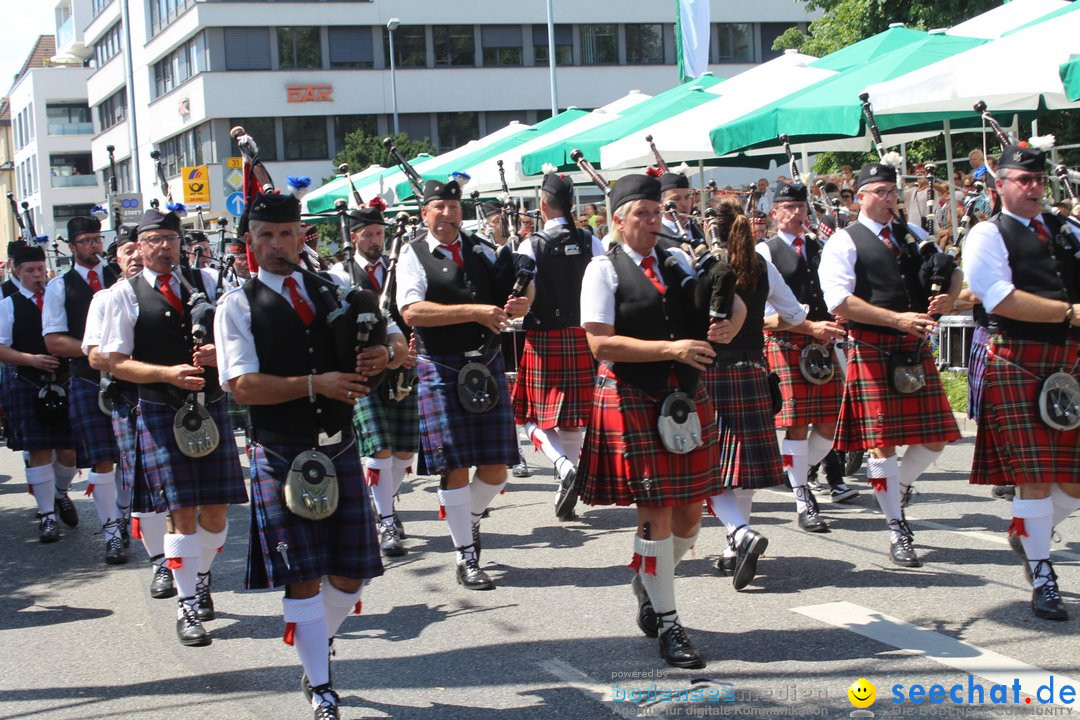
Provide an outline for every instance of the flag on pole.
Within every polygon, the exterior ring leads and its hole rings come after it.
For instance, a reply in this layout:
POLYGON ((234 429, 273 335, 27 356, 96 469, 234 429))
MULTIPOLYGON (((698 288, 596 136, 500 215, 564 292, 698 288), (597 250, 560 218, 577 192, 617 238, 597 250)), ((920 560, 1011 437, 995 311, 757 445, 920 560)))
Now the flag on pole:
POLYGON ((710 9, 709 0, 675 0, 676 6, 675 35, 677 60, 680 78, 680 82, 687 82, 700 76, 708 70, 708 56, 710 37, 710 9))

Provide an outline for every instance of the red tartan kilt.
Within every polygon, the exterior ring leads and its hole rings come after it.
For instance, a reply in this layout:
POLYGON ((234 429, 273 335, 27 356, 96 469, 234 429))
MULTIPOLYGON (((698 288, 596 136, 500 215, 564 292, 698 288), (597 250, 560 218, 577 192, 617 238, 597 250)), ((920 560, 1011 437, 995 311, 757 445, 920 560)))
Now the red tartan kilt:
POLYGON ((827 383, 818 386, 805 380, 799 369, 800 350, 814 340, 810 336, 788 332, 766 333, 766 359, 771 370, 779 375, 783 403, 782 410, 774 417, 775 427, 780 428, 817 423, 835 423, 839 413, 843 392, 843 373, 837 366, 833 379, 827 383), (791 349, 780 345, 772 339, 778 339, 797 349, 791 349))
POLYGON ((533 420, 541 429, 586 427, 592 412, 593 391, 596 374, 596 364, 589 348, 584 330, 578 327, 547 331, 531 330, 527 332, 518 374, 512 390, 512 399, 515 423, 520 425, 533 420))
MULTIPOLYGON (((716 472, 719 463, 715 412, 702 384, 695 390, 694 401, 702 423, 704 446, 690 453, 681 455, 670 453, 662 447, 657 427, 659 406, 657 401, 631 385, 619 383, 614 387, 607 384, 597 387, 594 394, 592 419, 586 430, 578 474, 582 501, 590 505, 636 505, 640 507, 662 507, 700 502, 721 491, 722 485, 716 472)), ((599 377, 613 379, 614 375, 606 364, 600 366, 599 377)), ((677 384, 672 376, 668 384, 668 389, 675 389, 677 384)))
POLYGON ((1080 429, 1065 432, 1052 429, 1040 421, 1036 404, 1042 377, 1063 369, 1080 379, 1076 365, 1080 356, 1080 345, 1075 342, 1059 345, 1006 338, 1000 335, 992 335, 988 347, 973 464, 970 479, 971 484, 1080 483, 1080 429), (1016 363, 1035 375, 1037 379, 1004 361, 1016 363))
POLYGON ((922 345, 923 364, 926 372, 926 385, 918 392, 904 395, 893 390, 888 380, 888 359, 877 347, 888 352, 913 351, 920 342, 913 336, 897 336, 860 328, 853 328, 850 333, 854 343, 848 351, 848 367, 836 436, 835 446, 838 450, 853 451, 904 445, 952 442, 960 437, 959 429, 945 393, 934 360, 926 344, 922 345), (862 343, 871 343, 875 348, 862 343))

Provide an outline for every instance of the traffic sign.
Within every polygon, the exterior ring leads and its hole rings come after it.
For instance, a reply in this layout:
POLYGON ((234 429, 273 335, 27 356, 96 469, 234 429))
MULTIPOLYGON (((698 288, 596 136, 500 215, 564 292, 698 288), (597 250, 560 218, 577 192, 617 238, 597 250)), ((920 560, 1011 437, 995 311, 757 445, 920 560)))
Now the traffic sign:
POLYGON ((243 157, 227 157, 226 160, 226 168, 231 169, 242 169, 243 165, 243 157))
POLYGON ((231 215, 239 218, 243 213, 245 205, 243 194, 242 192, 234 192, 229 195, 226 201, 226 206, 231 215))
POLYGON ((137 193, 120 193, 115 196, 115 202, 120 206, 121 212, 122 222, 126 223, 133 222, 138 222, 141 218, 143 213, 142 200, 141 195, 137 193))
POLYGON ((243 173, 237 169, 226 170, 225 178, 226 192, 226 196, 237 190, 241 190, 243 187, 243 173))
POLYGON ((184 202, 189 205, 200 204, 210 204, 210 186, 207 165, 191 167, 185 167, 180 170, 183 183, 184 202))

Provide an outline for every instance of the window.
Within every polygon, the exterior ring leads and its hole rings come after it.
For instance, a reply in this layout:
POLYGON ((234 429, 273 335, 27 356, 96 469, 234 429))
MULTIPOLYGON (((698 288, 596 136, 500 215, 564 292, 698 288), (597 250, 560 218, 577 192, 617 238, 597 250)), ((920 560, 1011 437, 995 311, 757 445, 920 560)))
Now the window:
POLYGON ((277 31, 278 51, 278 68, 283 69, 317 69, 322 67, 320 33, 319 27, 278 27, 277 31))
POLYGON ((372 68, 374 64, 372 41, 372 31, 370 27, 328 27, 329 58, 331 69, 356 68, 372 68))
POLYGON ((161 152, 167 176, 179 175, 182 167, 188 167, 200 165, 211 160, 208 144, 210 134, 208 124, 204 124, 166 140, 159 144, 158 148, 161 152))
POLYGON ((604 24, 600 25, 579 25, 579 35, 583 65, 618 64, 618 47, 617 26, 613 24, 604 24))
POLYGON ((517 121, 523 124, 527 122, 527 116, 526 111, 490 111, 486 113, 486 122, 487 134, 503 128, 512 122, 517 121))
POLYGON ((475 66, 474 35, 473 25, 452 25, 450 26, 437 26, 432 28, 435 62, 436 67, 475 66))
POLYGON ((49 136, 76 134, 92 134, 93 128, 89 106, 85 104, 49 104, 46 109, 47 119, 47 131, 49 136))
MULTIPOLYGON (((426 43, 424 26, 403 26, 398 27, 393 33, 394 61, 397 67, 426 67, 426 43)), ((384 27, 384 56, 386 68, 390 66, 390 32, 384 27)))
MULTIPOLYGON (((554 34, 556 61, 556 65, 573 65, 573 46, 572 27, 568 25, 555 25, 554 34)), ((536 65, 545 65, 549 64, 548 48, 548 34, 546 25, 532 25, 534 56, 536 65)))
POLYGON ((225 56, 226 70, 271 70, 271 62, 269 28, 243 27, 241 28, 225 28, 225 56))
POLYGON ((58 228, 66 228, 67 221, 76 217, 85 217, 91 215, 93 204, 75 204, 73 205, 55 205, 53 208, 53 217, 54 225, 58 228))
POLYGON ((488 26, 481 29, 483 53, 483 65, 488 66, 522 66, 522 31, 520 26, 488 26))
POLYGON ((151 34, 155 35, 194 4, 196 0, 149 0, 151 24, 151 34))
POLYGON ((163 59, 154 64, 154 98, 164 95, 199 73, 207 70, 205 38, 203 34, 199 34, 174 50, 163 59))
MULTIPOLYGON (((272 161, 278 159, 274 118, 268 117, 252 117, 248 118, 232 118, 229 122, 230 129, 241 125, 257 144, 259 159, 265 161, 272 161)), ((230 138, 225 155, 229 156, 239 154, 230 138)))
POLYGON ((118 21, 101 37, 94 47, 94 58, 97 67, 102 67, 112 58, 121 52, 122 48, 122 24, 118 21))
POLYGON ((329 159, 326 120, 324 116, 315 117, 288 117, 282 119, 284 139, 284 160, 290 160, 329 159))
POLYGON ((92 170, 90 154, 73 154, 69 155, 50 155, 50 187, 54 188, 75 187, 92 187, 97 185, 97 179, 92 170))
POLYGON ((664 42, 662 24, 627 24, 625 27, 626 33, 627 64, 664 64, 664 42))
POLYGON ((92 12, 93 18, 100 14, 103 10, 111 4, 112 0, 92 0, 92 12))
POLYGON ((366 135, 373 136, 378 134, 376 115, 347 115, 334 117, 334 128, 335 148, 339 152, 344 148, 346 135, 361 129, 366 135))
MULTIPOLYGON (((131 192, 132 187, 131 174, 131 160, 116 161, 117 192, 122 193, 131 192)), ((106 193, 110 192, 110 178, 113 172, 108 165, 101 171, 101 186, 106 193)))
POLYGON ((127 111, 127 105, 126 88, 122 88, 109 97, 98 106, 99 121, 100 129, 105 130, 125 120, 127 111))
MULTIPOLYGON (((399 114, 399 132, 405 134, 414 140, 429 140, 433 135, 431 127, 431 118, 429 114, 425 113, 406 113, 404 114, 399 114)), ((388 118, 389 129, 392 131, 393 127, 393 119, 391 114, 388 118)))
POLYGON ((727 23, 715 24, 717 34, 716 51, 714 62, 719 63, 749 63, 754 62, 754 28, 752 24, 747 23, 725 24, 727 23))
POLYGON ((776 39, 792 25, 789 23, 780 23, 766 22, 759 24, 761 39, 761 53, 760 62, 764 62, 775 58, 781 55, 782 51, 773 50, 773 44, 776 39))
POLYGON ((459 147, 470 141, 479 138, 479 118, 477 112, 464 112, 460 113, 437 113, 437 122, 439 141, 438 151, 440 154, 459 147))

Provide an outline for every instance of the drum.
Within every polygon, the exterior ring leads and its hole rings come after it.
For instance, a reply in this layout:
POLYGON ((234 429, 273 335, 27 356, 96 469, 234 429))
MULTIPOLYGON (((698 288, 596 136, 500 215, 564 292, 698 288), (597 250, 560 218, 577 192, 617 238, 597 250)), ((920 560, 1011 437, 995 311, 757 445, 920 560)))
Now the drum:
POLYGON ((500 339, 505 366, 508 385, 512 386, 516 380, 525 342, 524 318, 518 318, 512 320, 510 325, 502 331, 500 339))
POLYGON ((970 352, 975 325, 975 321, 971 315, 943 315, 939 321, 938 364, 939 369, 944 370, 967 371, 970 352))

